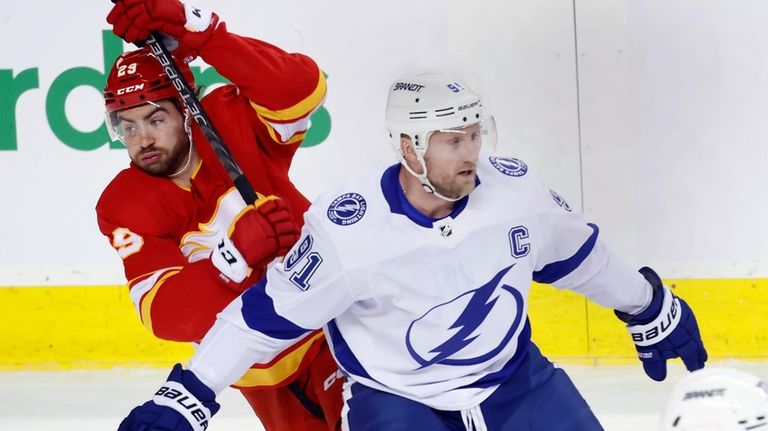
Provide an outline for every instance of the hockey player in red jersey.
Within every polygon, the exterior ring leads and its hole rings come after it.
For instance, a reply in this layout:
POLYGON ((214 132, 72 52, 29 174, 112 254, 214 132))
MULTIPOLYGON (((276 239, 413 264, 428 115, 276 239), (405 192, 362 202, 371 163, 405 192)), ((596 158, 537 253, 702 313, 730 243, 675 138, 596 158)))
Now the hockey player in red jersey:
MULTIPOLYGON (((198 55, 233 83, 214 90, 201 103, 259 197, 255 203, 244 202, 151 51, 145 48, 119 56, 109 74, 104 92, 109 131, 126 145, 131 162, 104 190, 96 206, 99 228, 122 258, 131 297, 143 324, 160 339, 197 343, 214 322, 218 312, 263 275, 269 262, 284 254, 296 241, 308 202, 289 180, 288 172, 293 156, 306 134, 310 115, 324 101, 326 86, 323 73, 312 59, 300 54, 290 54, 265 42, 232 34, 216 14, 173 0, 117 0, 107 19, 116 34, 130 43, 147 39, 151 31, 160 31, 180 43, 173 56, 189 83, 194 82, 188 63, 198 55)), ((275 356, 270 363, 252 368, 236 383, 268 431, 337 429, 341 410, 341 382, 336 379, 337 368, 322 333, 318 330, 275 356)))

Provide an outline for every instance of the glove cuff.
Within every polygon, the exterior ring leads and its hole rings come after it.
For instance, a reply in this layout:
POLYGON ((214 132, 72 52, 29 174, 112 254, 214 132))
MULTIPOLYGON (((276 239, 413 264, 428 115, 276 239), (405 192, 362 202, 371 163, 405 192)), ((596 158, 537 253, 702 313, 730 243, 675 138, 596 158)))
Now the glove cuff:
MULTIPOLYGON (((191 3, 184 3, 184 9, 186 22, 184 25, 184 31, 179 36, 179 43, 183 46, 187 47, 192 52, 187 53, 186 57, 193 59, 197 57, 198 53, 210 40, 220 22, 217 14, 208 9, 198 7, 191 3)), ((187 58, 186 62, 192 61, 187 58)))
MULTIPOLYGON (((632 337, 632 341, 639 347, 644 347, 653 345, 664 339, 675 330, 680 323, 680 317, 682 314, 682 308, 680 304, 680 300, 666 287, 662 287, 661 292, 662 301, 661 306, 656 315, 648 323, 641 323, 639 318, 630 320, 627 325, 627 329, 632 337)), ((647 310, 641 314, 646 314, 647 310)))
POLYGON ((661 279, 655 271, 648 267, 642 267, 639 271, 652 287, 653 291, 651 302, 645 310, 635 315, 614 310, 617 317, 626 323, 633 325, 640 325, 649 323, 659 315, 664 301, 664 294, 665 288, 661 279))
POLYGON ((193 4, 193 2, 184 2, 184 10, 186 21, 185 27, 188 31, 197 33, 206 31, 213 24, 215 25, 214 20, 218 22, 218 17, 210 9, 199 7, 193 4))
POLYGON ((155 394, 152 400, 155 404, 171 408, 183 416, 189 423, 193 431, 204 431, 208 426, 211 418, 219 409, 219 404, 215 402, 215 393, 198 379, 191 371, 183 369, 180 364, 176 364, 170 374, 167 381, 155 394))
POLYGON ((216 246, 212 251, 210 260, 214 271, 216 271, 219 279, 229 287, 240 284, 249 276, 251 271, 245 259, 230 238, 223 234, 216 246))

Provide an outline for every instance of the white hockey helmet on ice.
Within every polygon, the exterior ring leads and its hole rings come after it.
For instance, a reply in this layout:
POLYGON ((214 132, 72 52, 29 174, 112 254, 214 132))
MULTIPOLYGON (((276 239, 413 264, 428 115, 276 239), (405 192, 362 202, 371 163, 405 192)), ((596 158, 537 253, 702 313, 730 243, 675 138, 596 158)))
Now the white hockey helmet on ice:
POLYGON ((708 368, 693 372, 681 380, 675 387, 666 407, 662 420, 662 431, 742 431, 765 427, 768 429, 768 386, 756 376, 738 370, 727 368, 708 368))
POLYGON ((492 116, 484 115, 481 97, 459 79, 447 73, 423 73, 398 79, 390 87, 386 110, 386 127, 394 150, 399 160, 408 171, 419 179, 426 190, 450 201, 457 200, 446 198, 437 194, 427 178, 426 166, 424 156, 428 149, 430 136, 436 131, 448 132, 480 123, 482 144, 487 150, 495 148, 496 140, 495 122, 492 116), (410 138, 418 160, 422 167, 422 174, 417 173, 411 169, 405 161, 401 146, 401 135, 406 135, 410 138))

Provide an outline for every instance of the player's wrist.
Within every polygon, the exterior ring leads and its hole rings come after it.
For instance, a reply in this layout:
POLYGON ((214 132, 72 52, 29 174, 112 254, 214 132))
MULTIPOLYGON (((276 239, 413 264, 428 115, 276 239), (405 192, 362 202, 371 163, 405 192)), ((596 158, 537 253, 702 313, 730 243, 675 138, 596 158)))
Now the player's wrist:
POLYGON ((237 281, 223 272, 214 264, 212 259, 207 260, 207 266, 213 278, 215 278, 219 284, 231 290, 238 292, 242 292, 248 287, 252 272, 251 268, 249 268, 245 277, 242 281, 237 281))
POLYGON ((665 288, 661 279, 651 268, 643 267, 639 271, 652 287, 652 298, 649 305, 639 313, 634 314, 626 313, 616 310, 615 311, 616 316, 625 323, 633 325, 641 325, 649 323, 655 319, 661 314, 664 303, 664 298, 666 294, 671 294, 671 292, 665 292, 665 288))
POLYGON ((212 264, 222 275, 231 280, 239 283, 245 280, 250 272, 249 264, 235 243, 224 233, 219 239, 213 249, 210 258, 212 264))
POLYGON ((185 2, 183 8, 186 22, 183 28, 176 30, 176 34, 172 34, 178 41, 181 46, 199 52, 209 42, 220 22, 218 15, 209 9, 197 6, 194 2, 185 2))

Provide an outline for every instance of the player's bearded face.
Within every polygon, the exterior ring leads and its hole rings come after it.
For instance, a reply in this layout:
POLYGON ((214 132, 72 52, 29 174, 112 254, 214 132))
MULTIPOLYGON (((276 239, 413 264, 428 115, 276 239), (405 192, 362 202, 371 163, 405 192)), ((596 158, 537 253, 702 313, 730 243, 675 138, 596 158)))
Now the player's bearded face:
POLYGON ((429 146, 425 156, 425 162, 427 166, 427 177, 438 193, 449 198, 460 198, 470 193, 475 188, 476 170, 481 144, 481 132, 479 123, 468 127, 433 132, 429 139, 429 146))
POLYGON ((130 157, 137 166, 151 175, 163 177, 173 174, 185 163, 188 156, 190 142, 183 125, 184 119, 182 114, 171 101, 166 100, 156 103, 151 103, 119 112, 118 116, 121 132, 130 157))

